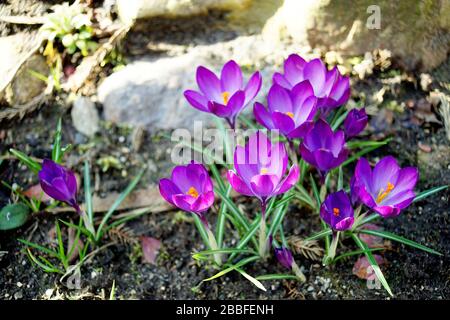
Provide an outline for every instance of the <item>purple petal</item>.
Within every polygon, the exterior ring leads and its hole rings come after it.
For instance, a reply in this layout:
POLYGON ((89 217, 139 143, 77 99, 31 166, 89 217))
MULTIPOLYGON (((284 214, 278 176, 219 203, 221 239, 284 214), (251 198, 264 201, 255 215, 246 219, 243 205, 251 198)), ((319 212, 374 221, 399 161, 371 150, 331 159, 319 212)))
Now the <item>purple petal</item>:
POLYGON ((338 231, 344 231, 350 229, 354 222, 354 217, 349 217, 345 218, 336 223, 335 227, 334 228, 338 231))
POLYGON ((207 106, 208 102, 208 100, 201 94, 195 91, 191 90, 187 90, 183 93, 188 102, 195 108, 201 111, 205 112, 209 112, 209 110, 207 106))
POLYGON ((170 180, 165 178, 160 180, 159 185, 159 190, 162 197, 168 202, 174 205, 172 198, 174 194, 182 194, 182 191, 170 180))
POLYGON ((171 179, 170 179, 178 188, 183 194, 187 193, 190 188, 192 186, 191 182, 188 178, 186 172, 186 166, 176 166, 173 170, 171 175, 171 179))
POLYGON ((305 65, 303 72, 304 78, 309 80, 314 89, 315 95, 319 97, 323 97, 323 91, 325 86, 326 72, 327 72, 326 68, 321 60, 317 58, 312 60, 305 65))
POLYGON ((219 117, 225 118, 234 116, 233 115, 233 110, 227 106, 224 105, 216 102, 210 101, 208 104, 209 111, 219 117))
POLYGON ((227 174, 228 181, 235 191, 241 194, 248 196, 252 196, 254 195, 252 191, 247 185, 234 171, 230 170, 229 170, 227 174))
POLYGON ((251 181, 251 187, 253 191, 254 194, 259 196, 263 198, 270 196, 273 192, 275 187, 278 183, 278 177, 274 175, 266 174, 259 174, 255 176, 254 176, 251 181))
POLYGON ((260 123, 260 124, 268 129, 274 129, 274 125, 272 120, 271 115, 264 106, 260 103, 256 102, 254 105, 254 115, 258 123, 260 123))
POLYGON ((201 91, 209 101, 223 101, 220 82, 216 75, 211 71, 204 67, 201 66, 197 68, 197 72, 196 77, 197 83, 201 91))
POLYGON ((275 128, 280 130, 284 135, 288 135, 291 131, 295 129, 295 124, 292 118, 286 114, 276 111, 272 113, 272 117, 274 125, 275 128))
POLYGON ((287 136, 288 138, 293 139, 304 138, 304 137, 309 131, 313 126, 313 122, 311 121, 307 121, 303 123, 295 129, 290 132, 287 136))
POLYGON ((244 90, 245 92, 245 101, 244 105, 247 105, 251 100, 255 98, 255 97, 258 93, 262 85, 262 78, 260 73, 259 72, 255 72, 251 77, 248 82, 244 90))
POLYGON ((288 175, 280 182, 278 187, 275 193, 278 195, 286 192, 290 189, 297 183, 300 176, 300 171, 297 165, 293 165, 290 169, 288 175))
POLYGON ((213 190, 208 192, 200 195, 199 196, 191 206, 191 210, 196 213, 203 212, 207 210, 213 205, 214 201, 214 194, 213 190))
POLYGON ((244 105, 245 99, 245 95, 244 91, 238 91, 233 94, 228 102, 226 107, 232 110, 232 116, 234 116, 238 114, 241 109, 246 105, 244 105))
POLYGON ((287 89, 291 89, 292 87, 292 86, 288 80, 281 74, 276 72, 273 76, 273 83, 276 84, 277 84, 287 89))
POLYGON ((306 64, 306 61, 298 55, 296 54, 291 54, 286 60, 284 64, 284 69, 285 77, 290 83, 290 84, 294 85, 298 83, 303 80, 303 70, 306 64))
POLYGON ((235 61, 231 60, 225 64, 222 69, 220 81, 221 83, 222 92, 228 92, 232 94, 237 91, 242 89, 243 85, 243 79, 241 70, 238 64, 235 61))
POLYGON ((189 195, 180 194, 176 194, 172 196, 172 203, 176 206, 184 211, 189 212, 193 212, 192 208, 192 204, 197 200, 195 198, 189 195))
POLYGON ((284 113, 293 111, 291 98, 287 90, 280 86, 275 83, 270 89, 267 97, 269 110, 272 112, 279 111, 284 113))
POLYGON ((419 175, 418 169, 415 167, 406 167, 402 169, 401 169, 398 176, 394 189, 391 191, 390 196, 393 196, 400 192, 407 190, 413 190, 415 187, 417 183, 419 175))
POLYGON ((386 190, 388 182, 392 184, 396 183, 399 174, 400 168, 395 158, 391 156, 386 156, 377 163, 374 168, 372 173, 373 185, 372 189, 374 193, 378 193, 382 189, 386 190))
POLYGON ((314 96, 314 92, 313 88, 311 84, 308 80, 304 80, 293 87, 291 91, 291 95, 294 107, 297 106, 302 105, 304 101, 308 98, 312 96, 314 96))

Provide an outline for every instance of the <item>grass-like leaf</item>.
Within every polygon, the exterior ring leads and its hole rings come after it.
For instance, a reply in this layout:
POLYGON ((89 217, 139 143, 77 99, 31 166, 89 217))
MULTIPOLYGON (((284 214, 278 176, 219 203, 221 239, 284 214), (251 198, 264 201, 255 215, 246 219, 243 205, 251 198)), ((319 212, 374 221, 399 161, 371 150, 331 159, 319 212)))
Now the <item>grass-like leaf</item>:
POLYGON ((257 254, 255 251, 246 249, 225 248, 222 249, 214 250, 207 250, 199 252, 194 253, 193 252, 192 257, 197 260, 204 260, 208 258, 205 256, 223 253, 226 254, 234 253, 243 254, 257 254))
POLYGON ((434 254, 438 255, 442 255, 442 254, 432 249, 413 241, 397 235, 386 231, 376 230, 362 229, 357 232, 361 233, 380 237, 391 240, 396 241, 409 246, 434 254))
POLYGON ((237 271, 243 276, 256 286, 258 288, 264 291, 268 291, 266 289, 261 282, 257 279, 251 276, 241 269, 240 268, 236 268, 237 271))
POLYGON ((332 234, 332 230, 330 229, 325 229, 327 230, 323 230, 303 240, 304 241, 309 241, 323 238, 332 234))
POLYGON ((413 202, 419 201, 433 194, 446 189, 450 186, 446 185, 445 186, 441 186, 429 189, 421 192, 414 198, 413 202))
POLYGON ((86 212, 91 225, 95 225, 93 223, 93 205, 91 189, 90 174, 90 166, 88 160, 85 160, 84 165, 84 186, 85 198, 86 212))
POLYGON ((59 118, 54 138, 54 140, 52 152, 52 160, 57 163, 60 163, 62 158, 61 145, 62 125, 62 120, 63 119, 59 118))
POLYGON ((35 243, 22 239, 16 239, 20 242, 32 248, 36 249, 45 253, 53 257, 59 257, 58 253, 55 251, 39 245, 35 243))
POLYGON ((376 260, 369 249, 366 243, 359 238, 356 234, 352 233, 352 237, 359 248, 360 246, 361 250, 363 250, 368 261, 372 267, 375 273, 375 274, 380 282, 389 294, 389 295, 393 297, 393 294, 388 283, 385 278, 376 260))
POLYGON ((260 256, 253 256, 240 260, 239 262, 224 269, 213 276, 209 278, 203 280, 203 282, 210 281, 218 278, 232 271, 242 267, 243 266, 251 262, 252 262, 256 261, 260 259, 260 256))
POLYGON ((298 277, 294 275, 288 274, 267 274, 263 275, 257 276, 254 278, 261 281, 274 280, 281 280, 285 279, 292 280, 298 280, 298 277))
POLYGON ((127 187, 118 197, 105 215, 102 220, 98 228, 97 233, 95 239, 98 242, 101 238, 103 235, 103 230, 105 227, 108 221, 111 217, 112 215, 122 202, 132 191, 136 186, 142 177, 144 173, 145 169, 142 169, 139 173, 132 181, 127 187))
POLYGON ((40 164, 22 152, 11 148, 10 150, 9 148, 10 153, 15 156, 18 160, 28 167, 33 173, 37 174, 41 169, 41 164, 40 164))

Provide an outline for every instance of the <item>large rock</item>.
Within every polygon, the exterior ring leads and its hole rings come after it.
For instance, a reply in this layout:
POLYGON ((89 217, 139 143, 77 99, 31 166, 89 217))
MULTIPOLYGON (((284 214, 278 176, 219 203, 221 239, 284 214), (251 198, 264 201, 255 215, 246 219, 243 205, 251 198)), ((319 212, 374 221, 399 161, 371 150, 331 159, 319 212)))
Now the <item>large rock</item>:
POLYGON ((42 93, 46 87, 46 83, 30 73, 31 70, 41 74, 46 77, 50 73, 45 60, 40 54, 34 54, 40 46, 42 40, 36 31, 27 33, 20 33, 10 36, 0 38, 0 100, 5 99, 10 105, 22 105, 28 103, 35 97, 42 93))
MULTIPOLYGON (((273 42, 287 36, 292 38, 296 43, 326 50, 335 50, 351 55, 360 55, 377 48, 389 49, 407 69, 429 70, 441 64, 446 58, 450 50, 450 0, 422 0, 400 1, 381 0, 374 2, 370 0, 342 1, 319 0, 285 0, 284 3, 263 27, 263 34, 273 42), (380 19, 376 21, 378 13, 380 19)), ((258 6, 258 2, 266 2, 266 0, 254 0, 253 6, 258 6)))
POLYGON ((153 61, 137 61, 128 65, 124 68, 105 79, 98 89, 98 100, 103 103, 105 120, 117 123, 125 123, 137 126, 142 126, 151 131, 156 129, 193 128, 193 120, 211 121, 212 117, 193 108, 186 101, 183 94, 184 90, 191 88, 196 88, 195 77, 196 66, 205 62, 204 59, 195 54, 188 54, 177 57, 160 59, 153 61))
POLYGON ((99 131, 99 117, 98 112, 93 101, 87 97, 79 97, 74 101, 71 113, 72 122, 76 130, 89 137, 95 136, 95 133, 99 131))
POLYGON ((206 13, 209 9, 226 10, 238 10, 243 8, 252 0, 117 0, 117 6, 120 18, 126 22, 130 22, 135 19, 140 18, 150 18, 158 16, 169 17, 186 16, 206 13))

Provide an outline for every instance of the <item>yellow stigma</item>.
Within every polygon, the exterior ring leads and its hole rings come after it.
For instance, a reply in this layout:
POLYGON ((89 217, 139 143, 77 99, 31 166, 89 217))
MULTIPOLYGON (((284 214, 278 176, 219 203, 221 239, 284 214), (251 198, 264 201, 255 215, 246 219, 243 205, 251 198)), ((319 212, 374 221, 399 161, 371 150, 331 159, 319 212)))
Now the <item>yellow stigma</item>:
POLYGON ((391 183, 389 182, 388 181, 386 190, 385 191, 382 187, 378 194, 376 201, 378 203, 379 203, 388 196, 390 192, 394 189, 395 186, 391 183))
POLYGON ((228 102, 230 97, 230 93, 227 91, 223 92, 222 91, 222 96, 224 104, 226 105, 228 102))
POLYGON ((294 114, 291 112, 287 112, 284 114, 288 115, 292 120, 294 118, 294 114))
POLYGON ((261 168, 260 170, 260 174, 267 174, 268 173, 268 169, 266 168, 261 168))
POLYGON ((340 211, 339 208, 333 208, 333 215, 337 217, 340 215, 340 211))
POLYGON ((191 196, 195 198, 198 198, 199 194, 196 188, 194 187, 190 187, 186 194, 191 196))

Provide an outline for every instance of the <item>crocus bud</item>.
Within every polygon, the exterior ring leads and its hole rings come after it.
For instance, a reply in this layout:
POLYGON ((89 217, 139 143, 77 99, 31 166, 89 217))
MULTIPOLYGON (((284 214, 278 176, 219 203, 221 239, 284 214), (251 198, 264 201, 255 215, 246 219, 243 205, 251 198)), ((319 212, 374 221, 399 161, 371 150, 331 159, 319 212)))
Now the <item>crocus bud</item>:
POLYGON ((333 230, 340 231, 348 230, 352 227, 354 220, 354 211, 351 204, 349 197, 345 191, 342 190, 337 192, 329 194, 325 200, 322 204, 320 210, 320 216, 333 230))
POLYGON ((44 159, 42 167, 38 174, 41 187, 46 194, 52 198, 59 201, 64 202, 73 207, 76 211, 80 211, 77 201, 77 183, 75 175, 73 172, 49 159, 44 159))
POLYGON ((360 109, 352 109, 348 114, 344 122, 344 131, 348 139, 358 135, 359 133, 363 131, 366 126, 368 122, 368 117, 364 108, 360 109))
POLYGON ((294 261, 292 254, 288 248, 284 247, 279 247, 281 248, 274 248, 275 252, 275 255, 279 263, 289 270, 291 270, 293 261, 294 261))

